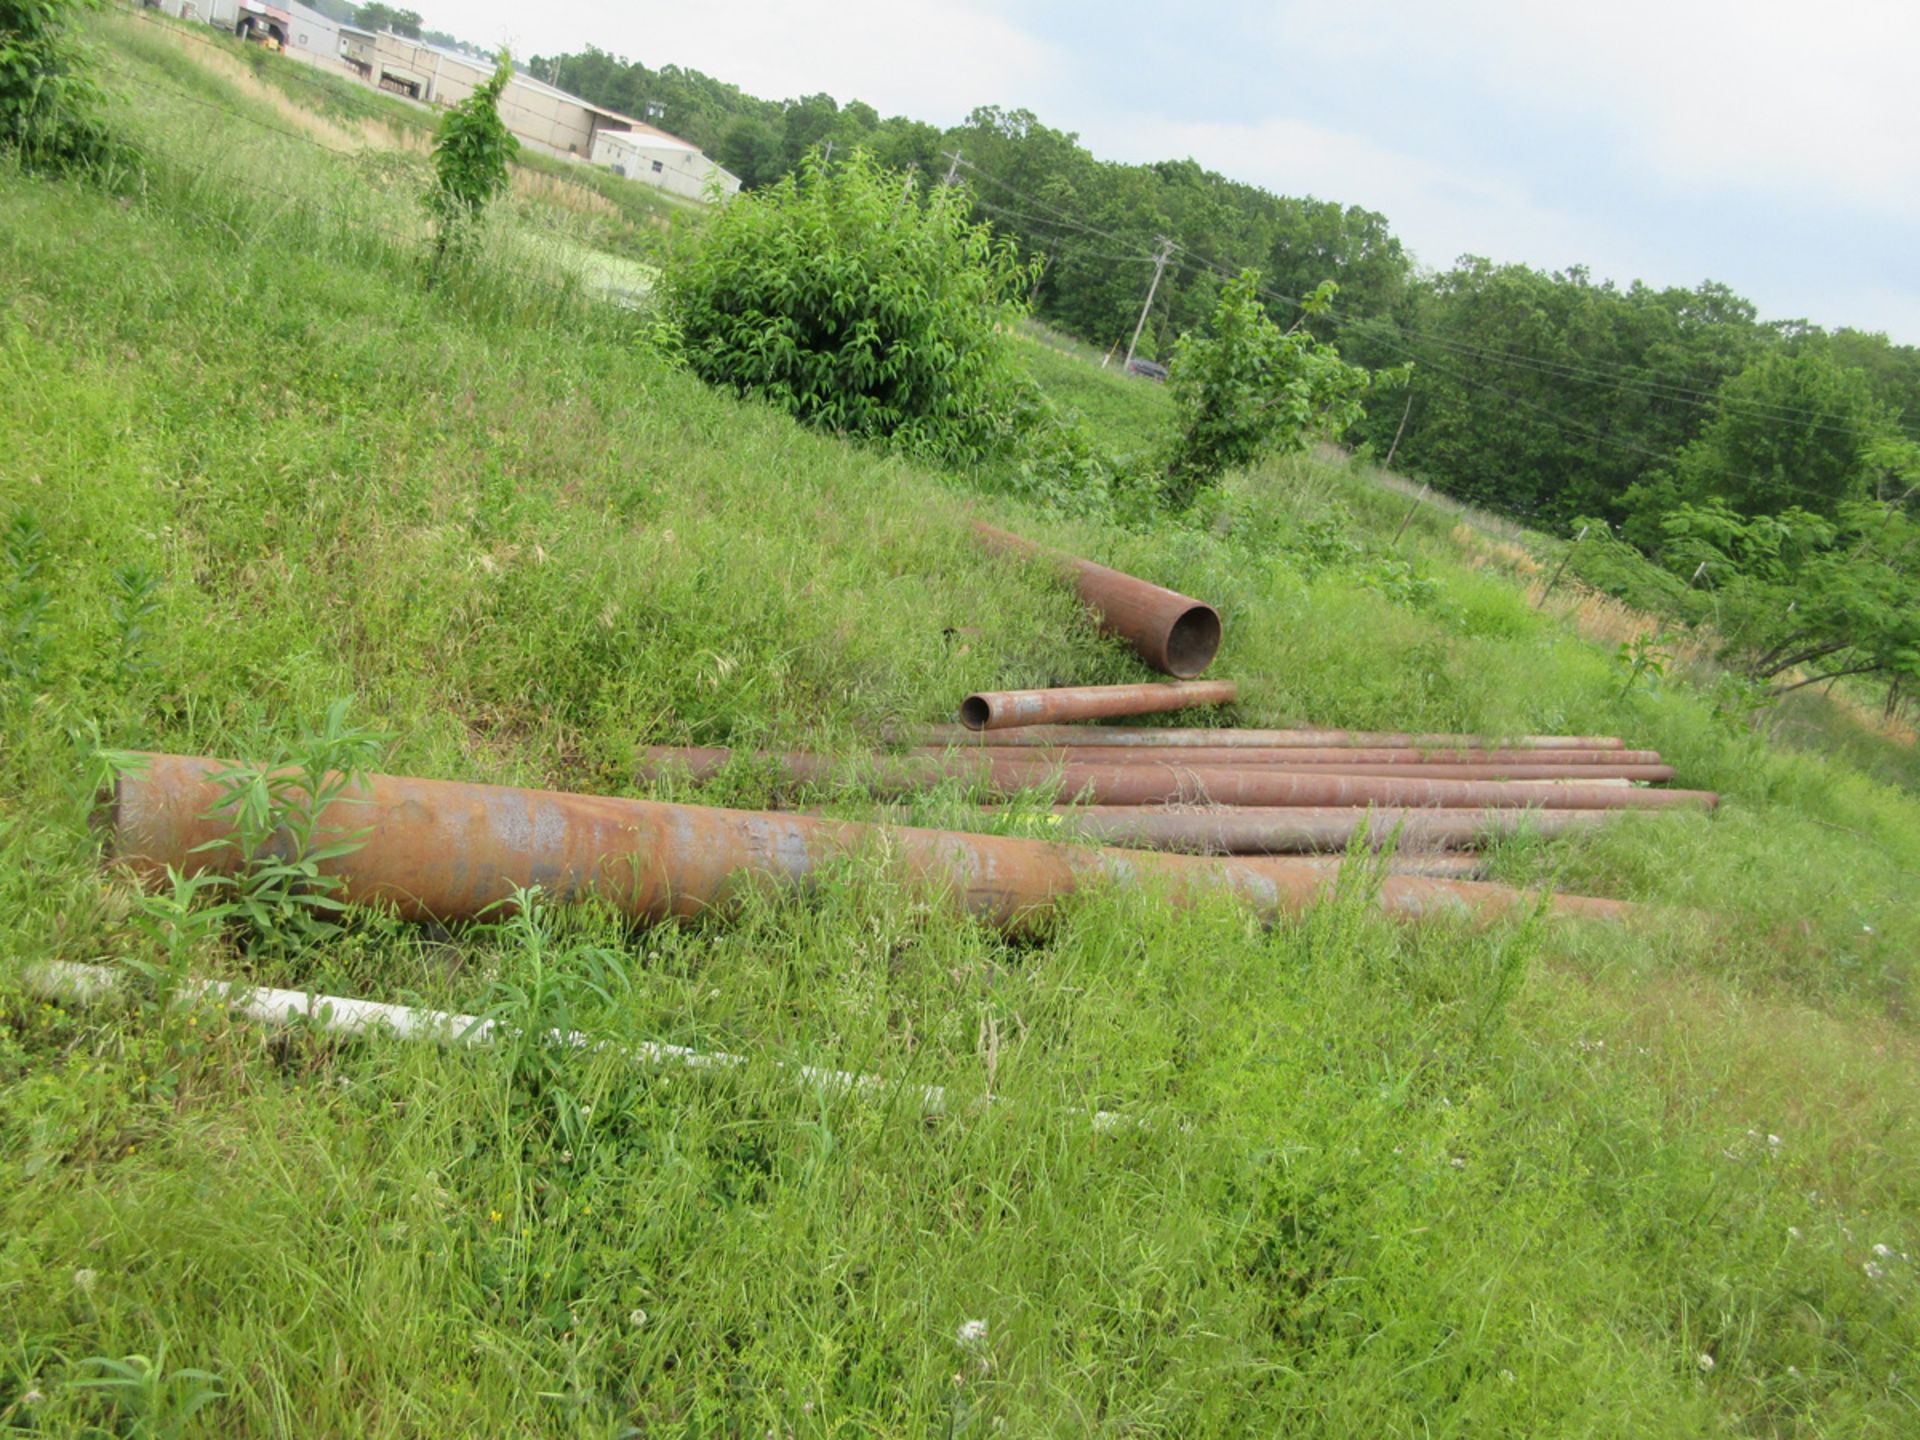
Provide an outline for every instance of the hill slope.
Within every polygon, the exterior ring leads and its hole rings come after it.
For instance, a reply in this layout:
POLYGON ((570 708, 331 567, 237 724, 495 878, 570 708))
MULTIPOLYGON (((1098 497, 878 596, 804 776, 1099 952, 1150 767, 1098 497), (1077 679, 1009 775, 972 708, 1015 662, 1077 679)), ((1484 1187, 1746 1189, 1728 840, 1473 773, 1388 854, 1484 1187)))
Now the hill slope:
MULTIPOLYGON (((528 193, 507 209, 473 278, 425 292, 407 152, 328 153, 139 20, 101 22, 149 178, 111 188, 0 173, 0 501, 9 646, 0 783, 0 1144, 19 1164, 0 1200, 0 1412, 10 1425, 162 1427, 207 1387, 220 1395, 194 1422, 207 1434, 1063 1433, 1898 1434, 1912 1427, 1920 1159, 1912 1022, 1920 805, 1839 763, 1769 749, 1683 687, 1625 693, 1612 658, 1420 527, 1392 551, 1403 502, 1312 462, 1236 479, 1210 526, 1135 533, 1054 521, 708 391, 653 352, 643 317, 595 301, 529 238, 610 239, 528 193), (679 741, 870 747, 888 723, 941 719, 970 687, 1144 677, 1043 574, 993 562, 966 538, 973 512, 1215 600, 1227 620, 1219 673, 1244 680, 1241 723, 1625 734, 1729 797, 1718 817, 1667 816, 1501 853, 1502 874, 1679 907, 1648 929, 1389 927, 1350 897, 1264 931, 1226 903, 1176 917, 1149 893, 1089 895, 1040 940, 1018 944, 924 906, 878 858, 846 864, 806 899, 749 896, 738 916, 634 934, 594 911, 551 911, 451 934, 366 918, 323 944, 280 950, 148 905, 99 865, 84 755, 97 743, 259 756, 348 695, 397 772, 631 794, 634 746, 679 741), (470 1052, 254 1031, 213 1010, 63 1010, 24 995, 19 968, 50 957, 194 970, 747 1054, 742 1069, 667 1074, 606 1050, 470 1052), (78 1384, 133 1355, 211 1372, 117 1392, 78 1384), (875 1099, 794 1084, 794 1063, 871 1071, 903 1088, 875 1099), (901 1097, 924 1083, 949 1087, 949 1115, 929 1121, 901 1097)), ((757 803, 763 780, 742 770, 700 798, 757 803)))

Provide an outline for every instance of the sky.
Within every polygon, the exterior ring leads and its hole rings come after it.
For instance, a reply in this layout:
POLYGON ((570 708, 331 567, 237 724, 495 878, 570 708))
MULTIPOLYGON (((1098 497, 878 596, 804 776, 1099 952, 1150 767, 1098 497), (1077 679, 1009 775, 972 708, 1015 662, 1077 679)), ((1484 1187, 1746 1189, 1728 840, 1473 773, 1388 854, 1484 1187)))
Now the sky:
POLYGON ((1721 281, 1755 302, 1763 317, 1884 331, 1899 343, 1920 344, 1920 5, 1910 0, 1613 0, 1585 4, 1535 0, 1323 0, 1319 3, 1049 3, 1045 0, 849 0, 805 7, 788 0, 711 0, 662 6, 650 0, 470 0, 444 12, 414 0, 430 26, 526 56, 598 47, 654 67, 678 63, 775 99, 823 91, 945 127, 981 104, 1026 108, 1108 160, 1188 159, 1241 181, 1380 211, 1422 264, 1442 269, 1463 253, 1662 286, 1721 281))

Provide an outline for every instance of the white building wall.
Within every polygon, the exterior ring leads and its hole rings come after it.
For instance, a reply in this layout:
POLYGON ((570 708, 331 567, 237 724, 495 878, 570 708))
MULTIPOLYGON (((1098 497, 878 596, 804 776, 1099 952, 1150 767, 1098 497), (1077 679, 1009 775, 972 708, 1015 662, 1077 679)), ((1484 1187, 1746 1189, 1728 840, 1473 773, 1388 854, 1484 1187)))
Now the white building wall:
POLYGON ((594 163, 615 169, 632 178, 687 198, 704 199, 710 185, 717 183, 723 196, 737 193, 741 181, 692 146, 644 131, 626 132, 602 131, 595 137, 591 156, 594 163))

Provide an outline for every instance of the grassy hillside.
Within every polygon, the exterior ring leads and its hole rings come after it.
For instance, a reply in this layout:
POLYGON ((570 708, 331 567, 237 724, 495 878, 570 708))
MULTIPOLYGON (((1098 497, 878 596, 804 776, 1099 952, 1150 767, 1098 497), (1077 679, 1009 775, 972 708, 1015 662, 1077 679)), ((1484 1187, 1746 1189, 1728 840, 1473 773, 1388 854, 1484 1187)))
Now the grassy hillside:
MULTIPOLYGON (((1236 479, 1207 525, 1130 532, 1050 519, 711 392, 654 352, 643 315, 595 300, 541 242, 634 239, 638 224, 525 190, 503 210, 471 278, 424 290, 416 151, 312 130, 137 18, 99 24, 146 171, 101 185, 0 172, 0 708, 0 1151, 0 1423, 17 1432, 246 1435, 1703 1434, 1901 1436, 1916 1428, 1920 1099, 1911 997, 1920 945, 1920 802, 1841 760, 1768 746, 1687 686, 1627 689, 1611 655, 1423 520, 1392 550, 1404 499, 1307 460, 1236 479), (1043 937, 1015 943, 925 903, 877 856, 844 864, 807 899, 752 896, 735 915, 634 933, 590 908, 447 931, 364 916, 328 943, 279 949, 138 899, 86 824, 96 745, 262 756, 348 696, 394 772, 628 794, 639 743, 806 743, 850 753, 982 686, 1148 678, 1038 569, 993 560, 966 537, 975 513, 1216 601, 1241 723, 1624 734, 1728 797, 1718 816, 1660 816, 1500 854, 1501 873, 1656 906, 1644 928, 1388 926, 1350 897, 1270 929, 1223 903, 1183 915, 1130 888, 1080 898, 1043 937), (668 1073, 601 1051, 464 1051, 261 1031, 158 999, 183 969, 747 1054, 742 1069, 668 1073), (54 1007, 21 990, 21 966, 49 958, 124 963, 144 978, 122 1008, 54 1007), (879 1073, 900 1090, 855 1096, 794 1082, 798 1063, 879 1073), (910 1093, 936 1083, 953 1096, 946 1118, 923 1119, 910 1093)), ((1161 393, 1045 351, 1035 374, 1093 424, 1148 439, 1161 393)), ((697 798, 757 804, 765 781, 743 768, 697 798)))

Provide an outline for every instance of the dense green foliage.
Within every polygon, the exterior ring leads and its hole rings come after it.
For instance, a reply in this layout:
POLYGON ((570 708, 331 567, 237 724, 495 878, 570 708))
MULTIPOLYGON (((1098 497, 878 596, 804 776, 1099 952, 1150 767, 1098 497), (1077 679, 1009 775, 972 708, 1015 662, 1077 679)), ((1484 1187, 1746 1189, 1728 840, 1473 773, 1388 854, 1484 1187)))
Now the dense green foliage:
MULTIPOLYGON (((1248 468, 1270 454, 1303 451, 1317 439, 1335 439, 1360 416, 1360 397, 1371 381, 1368 373, 1341 360, 1336 350, 1302 329, 1284 330, 1274 323, 1258 297, 1258 273, 1250 270, 1224 285, 1207 330, 1182 336, 1174 350, 1169 382, 1176 413, 1176 433, 1166 462, 1167 503, 1180 510, 1228 471, 1248 468)), ((1334 289, 1329 281, 1309 302, 1309 314, 1325 308, 1334 289)))
MULTIPOLYGON (((585 294, 543 246, 566 216, 503 202, 464 267, 426 298, 418 270, 420 155, 343 157, 300 143, 271 112, 120 16, 100 21, 139 98, 109 112, 154 157, 153 182, 131 197, 0 170, 0 1155, 0 1428, 56 1436, 1048 1435, 1906 1435, 1920 1322, 1920 1139, 1916 759, 1803 690, 1786 701, 1821 753, 1784 750, 1729 723, 1672 667, 1657 691, 1419 511, 1395 549, 1406 498, 1302 455, 1224 479, 1204 524, 1070 522, 969 490, 970 476, 853 446, 696 380, 649 343, 646 317, 585 294), (1390 926, 1369 908, 1365 867, 1310 917, 1264 929, 1228 903, 1181 913, 1131 886, 1084 894, 1050 928, 1017 944, 933 904, 879 851, 823 871, 807 897, 746 894, 729 914, 644 931, 542 898, 498 923, 439 930, 332 912, 289 927, 286 875, 259 867, 263 930, 223 893, 137 895, 89 827, 99 746, 227 754, 250 830, 300 819, 269 767, 368 764, 366 725, 388 734, 379 769, 635 795, 638 742, 796 743, 867 757, 886 725, 940 719, 968 687, 1145 678, 1045 567, 1010 564, 971 542, 973 512, 1218 602, 1240 723, 1620 732, 1727 794, 1718 815, 1635 816, 1595 833, 1501 847, 1500 875, 1670 905, 1646 928, 1390 926), (494 1019, 507 1043, 475 1050, 252 1028, 179 983, 204 974, 440 1007, 494 1019), (30 992, 28 969, 48 959, 115 964, 125 1003, 75 1007, 30 992), (636 1064, 653 1041, 748 1057, 704 1070, 636 1064), (884 1076, 872 1095, 803 1081, 806 1064, 884 1076), (923 1085, 946 1087, 946 1114, 920 1115, 923 1085), (577 1027, 606 1045, 543 1044, 577 1027)), ((1132 449, 1163 433, 1171 397, 1041 342, 1014 336, 1065 413, 1132 449)), ((743 767, 695 798, 758 804, 765 779, 743 767)), ((918 821, 982 823, 961 794, 920 800, 918 821)), ((1044 834, 1040 795, 985 822, 1044 834)), ((875 812, 857 789, 808 797, 851 817, 875 812)))
POLYGON ((888 172, 863 151, 830 161, 817 154, 796 174, 724 208, 683 263, 668 274, 666 291, 689 365, 706 380, 767 400, 802 420, 840 433, 885 441, 908 452, 955 462, 976 462, 993 451, 1014 424, 1019 378, 1006 332, 1021 320, 1026 278, 1011 248, 970 220, 964 197, 942 186, 927 190, 888 172))
POLYGON ((487 205, 508 187, 510 164, 519 151, 519 142, 498 116, 497 102, 514 72, 509 57, 503 50, 492 75, 469 95, 446 110, 437 125, 433 147, 434 183, 423 199, 435 225, 435 264, 467 247, 487 205))
POLYGON ((89 71, 85 51, 72 29, 76 16, 96 0, 0 0, 0 154, 12 153, 32 166, 55 166, 99 158, 108 142, 97 118, 102 96, 89 71))

